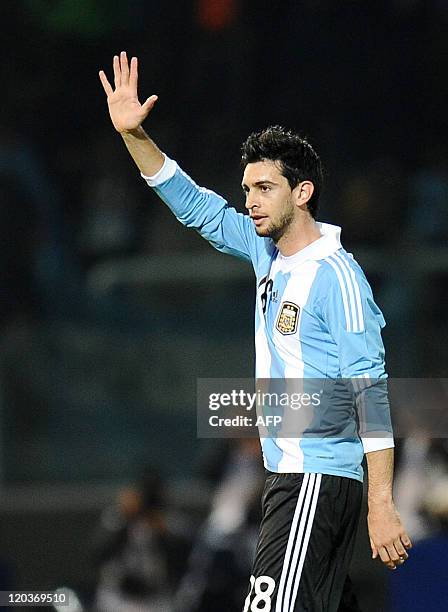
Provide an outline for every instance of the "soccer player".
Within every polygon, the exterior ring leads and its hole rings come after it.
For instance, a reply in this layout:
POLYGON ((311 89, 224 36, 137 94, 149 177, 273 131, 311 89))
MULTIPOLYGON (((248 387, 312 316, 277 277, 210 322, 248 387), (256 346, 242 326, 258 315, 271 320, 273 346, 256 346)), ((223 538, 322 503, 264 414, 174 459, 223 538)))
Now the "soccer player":
POLYGON ((137 93, 137 58, 133 57, 129 65, 125 51, 113 58, 114 89, 102 70, 99 75, 107 97, 110 117, 146 182, 151 186, 184 225, 194 228, 218 250, 252 262, 257 281, 256 322, 256 376, 263 379, 324 379, 330 382, 349 378, 355 387, 351 402, 335 394, 313 436, 286 438, 269 436, 261 440, 267 476, 262 502, 263 514, 255 560, 243 612, 261 610, 277 612, 359 610, 347 576, 360 510, 362 491, 362 460, 365 453, 368 467, 368 527, 373 558, 379 557, 392 570, 406 561, 411 544, 392 499, 393 445, 384 369, 384 350, 380 334, 384 319, 373 299, 371 289, 358 263, 341 247, 339 227, 315 221, 322 180, 321 160, 307 140, 276 126, 250 136, 243 146, 243 186, 248 214, 237 213, 222 197, 195 184, 172 160, 162 153, 141 127, 158 99, 154 94, 141 105, 137 93), (364 420, 355 416, 354 403, 360 414, 368 415, 364 420))

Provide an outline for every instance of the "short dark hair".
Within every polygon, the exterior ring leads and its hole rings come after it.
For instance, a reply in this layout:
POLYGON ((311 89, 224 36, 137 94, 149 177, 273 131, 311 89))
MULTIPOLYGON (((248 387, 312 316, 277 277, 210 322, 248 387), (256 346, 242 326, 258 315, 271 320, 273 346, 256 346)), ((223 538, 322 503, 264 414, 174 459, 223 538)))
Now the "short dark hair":
POLYGON ((314 184, 314 191, 308 203, 308 210, 313 218, 317 217, 319 198, 323 181, 323 172, 321 160, 312 146, 306 139, 280 126, 270 126, 260 132, 252 133, 242 145, 242 163, 244 167, 250 163, 268 160, 280 163, 282 175, 287 179, 292 190, 302 181, 309 180, 314 184))

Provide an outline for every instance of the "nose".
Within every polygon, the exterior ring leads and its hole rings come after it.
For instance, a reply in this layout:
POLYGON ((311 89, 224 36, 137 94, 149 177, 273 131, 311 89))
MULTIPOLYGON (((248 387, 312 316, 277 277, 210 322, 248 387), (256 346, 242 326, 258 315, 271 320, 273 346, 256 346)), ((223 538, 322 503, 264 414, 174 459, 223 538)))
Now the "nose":
POLYGON ((255 208, 256 204, 253 200, 253 198, 250 193, 247 193, 246 196, 245 206, 248 211, 250 211, 254 206, 255 208))

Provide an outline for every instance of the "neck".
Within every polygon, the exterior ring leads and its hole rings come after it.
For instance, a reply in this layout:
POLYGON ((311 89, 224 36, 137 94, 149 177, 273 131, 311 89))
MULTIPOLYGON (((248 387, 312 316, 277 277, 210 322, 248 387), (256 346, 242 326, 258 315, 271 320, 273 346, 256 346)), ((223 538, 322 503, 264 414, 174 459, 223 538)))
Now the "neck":
POLYGON ((315 220, 309 215, 309 214, 296 216, 286 231, 277 242, 276 245, 278 249, 283 256, 290 256, 295 254, 303 249, 321 237, 321 234, 315 220))

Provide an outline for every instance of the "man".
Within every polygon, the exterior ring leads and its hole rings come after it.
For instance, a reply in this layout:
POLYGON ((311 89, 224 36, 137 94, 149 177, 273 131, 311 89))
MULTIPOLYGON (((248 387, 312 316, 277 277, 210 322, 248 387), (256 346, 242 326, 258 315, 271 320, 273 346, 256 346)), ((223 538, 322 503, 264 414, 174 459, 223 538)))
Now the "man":
POLYGON ((196 185, 181 169, 158 149, 141 127, 157 100, 154 94, 141 105, 137 96, 137 59, 133 57, 129 66, 125 51, 113 59, 115 89, 110 85, 103 71, 99 72, 114 127, 119 132, 142 175, 185 226, 194 228, 218 250, 251 261, 257 277, 256 333, 257 379, 352 379, 358 409, 368 417, 360 420, 362 442, 355 431, 357 423, 350 403, 338 404, 339 414, 329 432, 317 429, 317 436, 294 438, 267 437, 262 439, 264 461, 268 472, 263 498, 263 515, 250 589, 244 605, 244 612, 259 610, 280 612, 358 610, 347 576, 359 514, 362 492, 362 459, 365 452, 368 466, 369 502, 368 525, 373 558, 379 557, 390 570, 405 562, 411 543, 392 500, 393 450, 387 395, 384 388, 384 353, 380 331, 385 322, 360 267, 340 245, 340 228, 315 221, 322 176, 321 162, 308 142, 278 127, 250 136, 243 146, 243 184, 249 216, 237 213, 223 198, 196 185))

